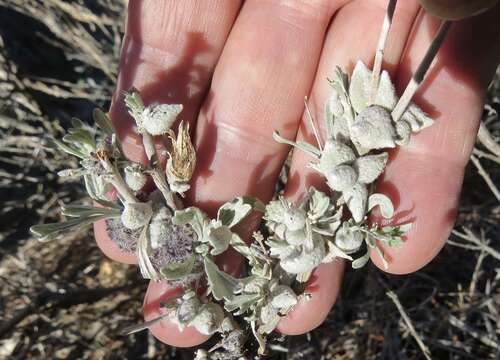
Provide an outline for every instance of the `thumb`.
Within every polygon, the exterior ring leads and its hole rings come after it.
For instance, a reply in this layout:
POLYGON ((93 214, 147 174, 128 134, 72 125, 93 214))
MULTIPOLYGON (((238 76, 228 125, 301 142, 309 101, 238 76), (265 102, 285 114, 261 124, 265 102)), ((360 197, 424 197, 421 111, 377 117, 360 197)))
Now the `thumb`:
POLYGON ((448 20, 458 20, 478 14, 482 12, 486 11, 498 3, 499 0, 419 0, 420 4, 431 14, 440 18, 448 20))

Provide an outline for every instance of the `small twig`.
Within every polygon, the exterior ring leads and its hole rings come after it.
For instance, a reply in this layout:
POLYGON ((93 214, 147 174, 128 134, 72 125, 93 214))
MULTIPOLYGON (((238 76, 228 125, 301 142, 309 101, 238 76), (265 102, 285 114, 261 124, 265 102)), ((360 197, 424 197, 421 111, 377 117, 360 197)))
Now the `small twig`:
POLYGON ((465 233, 461 233, 455 230, 452 231, 452 233, 462 239, 474 244, 475 246, 468 245, 456 243, 452 241, 448 241, 448 243, 454 246, 457 246, 471 250, 481 250, 487 253, 496 259, 500 261, 500 253, 494 249, 490 247, 486 241, 481 241, 470 229, 464 228, 465 233))
POLYGON ((430 351, 416 331, 409 317, 406 313, 397 296, 393 291, 388 291, 386 294, 394 303, 404 321, 410 332, 413 337, 422 351, 423 354, 427 360, 431 360, 432 359, 430 351))
POLYGON ((500 164, 500 157, 498 157, 496 156, 483 151, 476 148, 473 149, 473 154, 476 155, 479 159, 484 158, 495 162, 498 164, 500 164))
POLYGON ((481 342, 485 345, 491 347, 495 349, 499 349, 499 344, 493 339, 492 339, 486 334, 464 323, 464 322, 452 315, 449 315, 449 323, 453 326, 461 330, 481 342))
POLYGON ((439 49, 442 44, 451 25, 451 21, 444 21, 439 29, 428 50, 402 95, 392 112, 393 121, 398 121, 406 110, 424 78, 433 60, 437 54, 439 49))
POLYGON ((487 172, 485 171, 480 162, 474 155, 471 155, 471 159, 472 163, 476 166, 478 172, 484 180, 498 201, 500 202, 500 191, 496 186, 487 172))
POLYGON ((166 313, 159 316, 148 321, 146 321, 142 323, 129 326, 123 329, 121 332, 124 335, 128 335, 144 330, 148 329, 152 326, 159 322, 170 315, 170 313, 166 313))
POLYGON ((371 83, 371 87, 369 95, 369 103, 372 104, 375 100, 378 88, 383 59, 384 51, 390 28, 392 24, 392 21, 397 1, 398 0, 390 0, 388 4, 381 31, 379 37, 377 48, 374 61, 371 83))
POLYGON ((311 113, 307 103, 308 99, 307 95, 304 99, 304 103, 307 117, 309 121, 311 126, 319 148, 321 152, 323 149, 322 142, 318 131, 311 113))
POLYGON ((497 143, 483 122, 481 122, 480 125, 478 133, 478 140, 490 151, 495 155, 500 158, 500 144, 497 143))
POLYGON ((488 255, 484 250, 485 249, 481 249, 481 251, 478 257, 471 280, 469 287, 469 297, 471 298, 474 296, 476 288, 477 282, 479 278, 481 271, 481 267, 484 260, 488 255))

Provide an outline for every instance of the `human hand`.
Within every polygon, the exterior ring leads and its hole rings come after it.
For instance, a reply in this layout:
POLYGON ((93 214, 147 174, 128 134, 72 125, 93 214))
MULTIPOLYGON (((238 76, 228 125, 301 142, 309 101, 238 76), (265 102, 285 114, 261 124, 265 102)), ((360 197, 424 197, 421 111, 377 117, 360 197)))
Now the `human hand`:
MULTIPOLYGON (((276 129, 286 138, 299 138, 314 142, 308 123, 302 119, 304 95, 309 95, 311 112, 316 119, 322 119, 324 104, 331 92, 326 77, 331 77, 335 66, 340 66, 350 73, 358 58, 368 64, 372 61, 387 1, 284 0, 280 1, 248 0, 243 4, 235 0, 175 1, 157 0, 141 1, 130 2, 127 27, 121 57, 121 71, 110 114, 122 137, 126 154, 133 160, 145 160, 142 142, 131 130, 132 122, 123 104, 122 92, 133 87, 139 89, 146 103, 179 103, 185 106, 180 118, 190 122, 198 158, 197 168, 186 203, 195 204, 212 216, 221 203, 241 195, 255 196, 265 202, 271 198, 278 175, 289 149, 273 141, 271 132, 276 129)), ((401 274, 416 271, 430 261, 441 249, 453 225, 465 166, 473 146, 479 122, 486 87, 497 66, 500 42, 496 22, 500 12, 498 7, 489 13, 454 24, 425 82, 414 100, 437 121, 432 127, 413 137, 409 145, 392 152, 385 174, 379 181, 377 191, 388 194, 396 206, 395 222, 411 221, 415 223, 403 247, 384 249, 390 263, 388 272, 401 274)), ((385 68, 390 71, 400 93, 426 51, 440 21, 420 10, 417 1, 398 2, 385 54, 385 68)), ((308 286, 313 298, 306 303, 299 303, 279 325, 279 330, 286 334, 304 333, 321 324, 336 299, 343 274, 343 262, 333 262, 319 266, 308 286)), ((324 181, 306 167, 311 159, 301 152, 295 152, 285 193, 290 200, 297 200, 311 185, 324 189, 324 181)), ((193 346, 207 339, 190 327, 180 334, 176 325, 163 321, 151 327, 152 333, 160 340, 175 346, 193 346)), ((146 321, 160 314, 159 305, 175 293, 167 284, 151 282, 145 298, 144 310, 146 321)), ((123 253, 108 239, 103 222, 95 225, 97 242, 105 254, 118 261, 136 263, 135 256, 123 253)), ((225 260, 227 266, 238 261, 232 257, 225 260)), ((246 229, 242 235, 248 237, 253 229, 246 229)), ((373 258, 374 264, 383 267, 378 258, 373 258)))

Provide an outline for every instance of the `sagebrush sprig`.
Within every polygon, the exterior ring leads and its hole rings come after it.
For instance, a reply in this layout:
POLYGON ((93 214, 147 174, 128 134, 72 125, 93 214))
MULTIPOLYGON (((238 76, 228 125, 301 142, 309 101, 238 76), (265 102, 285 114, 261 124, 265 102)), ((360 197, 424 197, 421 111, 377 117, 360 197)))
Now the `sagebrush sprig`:
POLYGON ((180 332, 187 326, 194 326, 201 334, 221 333, 221 340, 210 352, 198 351, 197 359, 213 358, 228 359, 244 357, 245 327, 250 328, 259 344, 259 353, 265 353, 267 335, 274 331, 282 317, 291 312, 301 296, 310 297, 301 290, 319 265, 341 259, 350 260, 353 268, 360 268, 367 263, 374 252, 380 256, 385 267, 389 266, 379 245, 401 246, 411 224, 382 226, 368 219, 375 208, 384 219, 392 219, 395 207, 386 195, 375 192, 374 183, 383 173, 389 158, 387 150, 407 144, 412 135, 433 124, 433 120, 410 100, 429 65, 429 58, 435 54, 447 30, 446 26, 441 28, 420 69, 419 78, 412 83, 399 100, 389 74, 381 69, 383 49, 396 3, 391 0, 381 35, 373 72, 359 60, 350 76, 337 67, 330 83, 332 94, 326 102, 324 119, 326 132, 324 142, 306 105, 306 113, 316 139, 316 144, 285 139, 277 131, 272 135, 277 142, 292 146, 312 156, 310 167, 323 176, 330 190, 327 194, 312 187, 296 205, 281 197, 266 204, 255 198, 239 197, 222 205, 213 219, 197 206, 185 208, 181 200, 187 190, 196 165, 196 151, 191 141, 188 123, 181 121, 174 132, 175 124, 184 107, 179 104, 145 104, 137 89, 124 93, 124 101, 141 137, 149 163, 141 164, 130 161, 124 155, 113 124, 103 111, 94 111, 95 128, 75 119, 63 141, 54 140, 54 144, 63 151, 79 158, 79 168, 62 170, 59 176, 82 176, 88 193, 97 206, 64 206, 62 213, 68 220, 55 224, 34 225, 31 230, 40 240, 48 240, 77 227, 104 220, 111 240, 122 250, 136 253, 142 277, 156 281, 165 281, 184 290, 182 294, 161 307, 164 313, 157 318, 126 330, 132 332, 144 329, 165 318, 178 325, 180 332), (246 270, 237 278, 218 268, 217 256, 225 254, 231 247, 246 259, 246 270), (255 232, 249 244, 235 232, 236 225, 244 226, 245 220, 253 212, 261 213, 264 221, 261 232, 255 232), (163 141, 167 150, 166 169, 162 167, 155 141, 163 141), (143 190, 149 179, 156 185, 156 190, 148 193, 143 190), (235 317, 246 325, 240 328, 234 321, 235 317))

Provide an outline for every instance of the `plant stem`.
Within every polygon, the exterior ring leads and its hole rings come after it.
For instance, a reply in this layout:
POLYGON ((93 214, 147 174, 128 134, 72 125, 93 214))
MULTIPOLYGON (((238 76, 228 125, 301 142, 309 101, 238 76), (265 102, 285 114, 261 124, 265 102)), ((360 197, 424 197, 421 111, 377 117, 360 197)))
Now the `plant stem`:
POLYGON ((427 52, 401 97, 392 112, 393 121, 398 121, 406 110, 411 102, 411 100, 422 82, 430 66, 445 38, 451 25, 451 21, 444 21, 441 25, 427 52))
POLYGON ((160 166, 159 159, 156 149, 154 145, 154 140, 152 136, 146 132, 144 132, 140 135, 142 135, 143 143, 147 157, 150 162, 151 168, 152 166, 151 174, 153 181, 164 197, 167 203, 173 210, 178 209, 173 198, 173 195, 167 182, 164 172, 160 166))
POLYGON ((392 21, 396 6, 397 0, 390 0, 387 8, 379 38, 376 52, 374 62, 372 74, 371 85, 369 99, 369 104, 372 104, 375 100, 378 88, 379 82, 383 59, 384 51, 390 28, 392 24, 392 21))
POLYGON ((135 203, 139 202, 133 193, 127 185, 120 173, 115 166, 111 163, 109 159, 105 158, 106 159, 100 159, 101 163, 107 172, 111 173, 112 178, 111 183, 115 188, 120 195, 124 200, 125 202, 130 203, 135 203))

